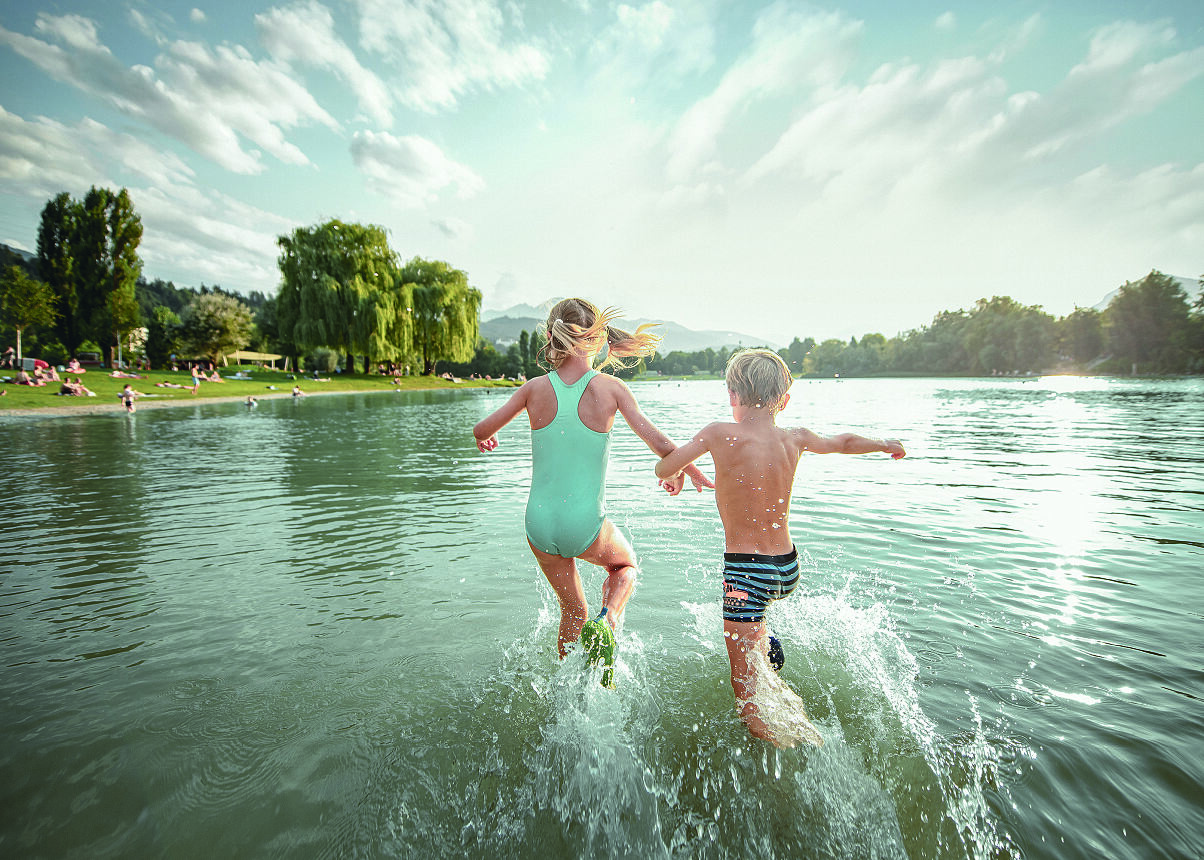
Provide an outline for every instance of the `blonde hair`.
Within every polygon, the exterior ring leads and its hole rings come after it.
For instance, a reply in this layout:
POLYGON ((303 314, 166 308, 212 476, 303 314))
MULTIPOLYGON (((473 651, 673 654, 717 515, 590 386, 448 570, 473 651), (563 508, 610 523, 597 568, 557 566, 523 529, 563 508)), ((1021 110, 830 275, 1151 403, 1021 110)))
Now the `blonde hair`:
POLYGON ((654 324, 639 325, 634 335, 609 324, 622 313, 613 306, 600 310, 589 301, 578 298, 569 298, 557 303, 551 310, 544 328, 545 338, 539 353, 541 363, 557 369, 573 352, 587 356, 595 355, 608 346, 607 358, 595 369, 601 370, 609 366, 621 368, 630 366, 624 359, 651 356, 662 338, 650 331, 654 324))
POLYGON ((726 368, 726 381, 728 389, 736 395, 739 403, 745 406, 762 406, 777 409, 794 381, 787 366, 780 356, 769 349, 741 349, 731 355, 726 368))

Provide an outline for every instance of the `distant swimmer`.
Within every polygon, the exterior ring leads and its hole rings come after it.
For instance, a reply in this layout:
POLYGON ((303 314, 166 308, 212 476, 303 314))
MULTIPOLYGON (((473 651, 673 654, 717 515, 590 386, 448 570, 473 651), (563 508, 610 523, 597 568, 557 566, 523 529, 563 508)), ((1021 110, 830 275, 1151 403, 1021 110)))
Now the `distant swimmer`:
MULTIPOLYGON (((527 541, 544 575, 556 593, 561 611, 557 651, 563 659, 570 644, 580 640, 590 662, 603 665, 602 684, 614 685, 615 630, 633 589, 637 572, 634 553, 627 540, 606 516, 603 504, 611 431, 618 412, 652 451, 662 457, 674 451, 677 446, 644 416, 628 386, 618 378, 598 372, 610 365, 624 367, 623 359, 652 355, 660 338, 641 326, 633 335, 610 325, 620 312, 610 307, 602 311, 586 300, 573 298, 559 302, 548 314, 541 353, 553 371, 524 383, 505 404, 472 429, 479 451, 486 453, 498 448, 498 432, 525 409, 532 429, 532 476, 525 517, 527 541), (590 621, 583 585, 575 563, 577 557, 607 570, 602 589, 602 611, 590 621), (596 370, 594 364, 604 349, 608 352, 596 370)), ((714 484, 692 465, 687 473, 698 490, 714 484)))
POLYGON ((124 406, 125 406, 127 413, 134 413, 136 409, 135 401, 138 397, 145 396, 141 393, 133 389, 131 384, 126 384, 118 396, 124 406))
POLYGON ((790 594, 799 583, 799 557, 789 532, 789 510, 796 469, 803 452, 857 454, 884 452, 899 460, 906 454, 899 440, 878 440, 847 433, 825 438, 805 428, 784 429, 776 426, 776 418, 790 400, 791 373, 780 357, 767 349, 737 351, 727 363, 726 379, 734 422, 716 422, 705 427, 688 443, 663 458, 655 469, 671 496, 680 492, 684 482, 683 469, 708 452, 715 463, 716 502, 725 533, 726 549, 722 571, 724 635, 739 714, 753 735, 784 747, 803 742, 822 745, 822 738, 808 719, 802 701, 768 667, 781 668, 784 656, 779 640, 769 635, 764 619, 769 604, 790 594), (775 707, 758 707, 771 701, 775 707))

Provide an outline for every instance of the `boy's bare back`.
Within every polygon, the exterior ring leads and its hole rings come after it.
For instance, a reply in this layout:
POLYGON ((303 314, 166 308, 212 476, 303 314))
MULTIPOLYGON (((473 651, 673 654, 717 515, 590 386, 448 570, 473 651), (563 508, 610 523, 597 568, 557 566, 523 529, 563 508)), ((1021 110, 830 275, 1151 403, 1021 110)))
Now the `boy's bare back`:
POLYGON ((877 440, 849 433, 823 437, 806 428, 781 429, 775 422, 777 410, 742 406, 733 402, 735 422, 716 422, 704 428, 691 441, 663 459, 656 470, 672 493, 681 486, 674 477, 680 468, 709 452, 715 464, 716 503, 725 529, 726 552, 776 555, 789 552, 794 545, 789 529, 789 513, 792 489, 799 460, 803 452, 859 454, 881 451, 897 459, 906 455, 898 440, 877 440))
POLYGON ((724 527, 727 551, 773 555, 789 552, 793 544, 789 529, 789 509, 795 474, 802 451, 796 432, 780 428, 771 422, 746 422, 737 423, 716 422, 703 429, 696 438, 712 456, 715 465, 716 503, 724 527))

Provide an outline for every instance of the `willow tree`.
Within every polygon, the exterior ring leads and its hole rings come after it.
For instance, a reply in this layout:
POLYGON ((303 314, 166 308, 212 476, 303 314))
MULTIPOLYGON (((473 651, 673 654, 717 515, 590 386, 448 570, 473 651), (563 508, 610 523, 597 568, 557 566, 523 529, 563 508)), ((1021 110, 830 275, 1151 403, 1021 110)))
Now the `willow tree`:
POLYGON ((466 362, 472 359, 479 334, 479 314, 482 297, 480 292, 468 284, 467 274, 441 261, 428 261, 415 256, 401 270, 402 283, 411 287, 413 296, 413 346, 415 355, 422 363, 424 376, 434 374, 437 361, 466 362))
POLYGON ((283 280, 277 298, 277 321, 280 338, 303 348, 324 347, 346 353, 349 372, 354 366, 354 353, 364 354, 366 363, 372 357, 393 358, 408 349, 408 340, 396 341, 407 332, 396 316, 410 311, 404 290, 397 289, 397 255, 390 249, 384 228, 375 225, 347 224, 336 219, 312 227, 295 229, 291 235, 277 237, 281 252, 278 262, 283 280))

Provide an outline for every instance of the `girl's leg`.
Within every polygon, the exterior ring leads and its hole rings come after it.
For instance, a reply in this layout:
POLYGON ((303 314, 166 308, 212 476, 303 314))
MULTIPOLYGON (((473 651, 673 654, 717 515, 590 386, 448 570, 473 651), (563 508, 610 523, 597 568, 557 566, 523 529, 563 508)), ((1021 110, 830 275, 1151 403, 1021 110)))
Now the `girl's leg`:
POLYGON ((557 596, 561 611, 561 617, 558 639, 558 654, 563 659, 566 655, 568 645, 577 641, 580 637, 581 629, 587 617, 588 611, 583 586, 574 559, 548 554, 536 548, 528 541, 540 567, 557 596))
POLYGON ((636 573, 634 552, 626 539, 607 518, 593 544, 579 558, 606 569, 609 573, 602 587, 603 606, 608 610, 607 616, 613 629, 617 625, 634 588, 636 573))

